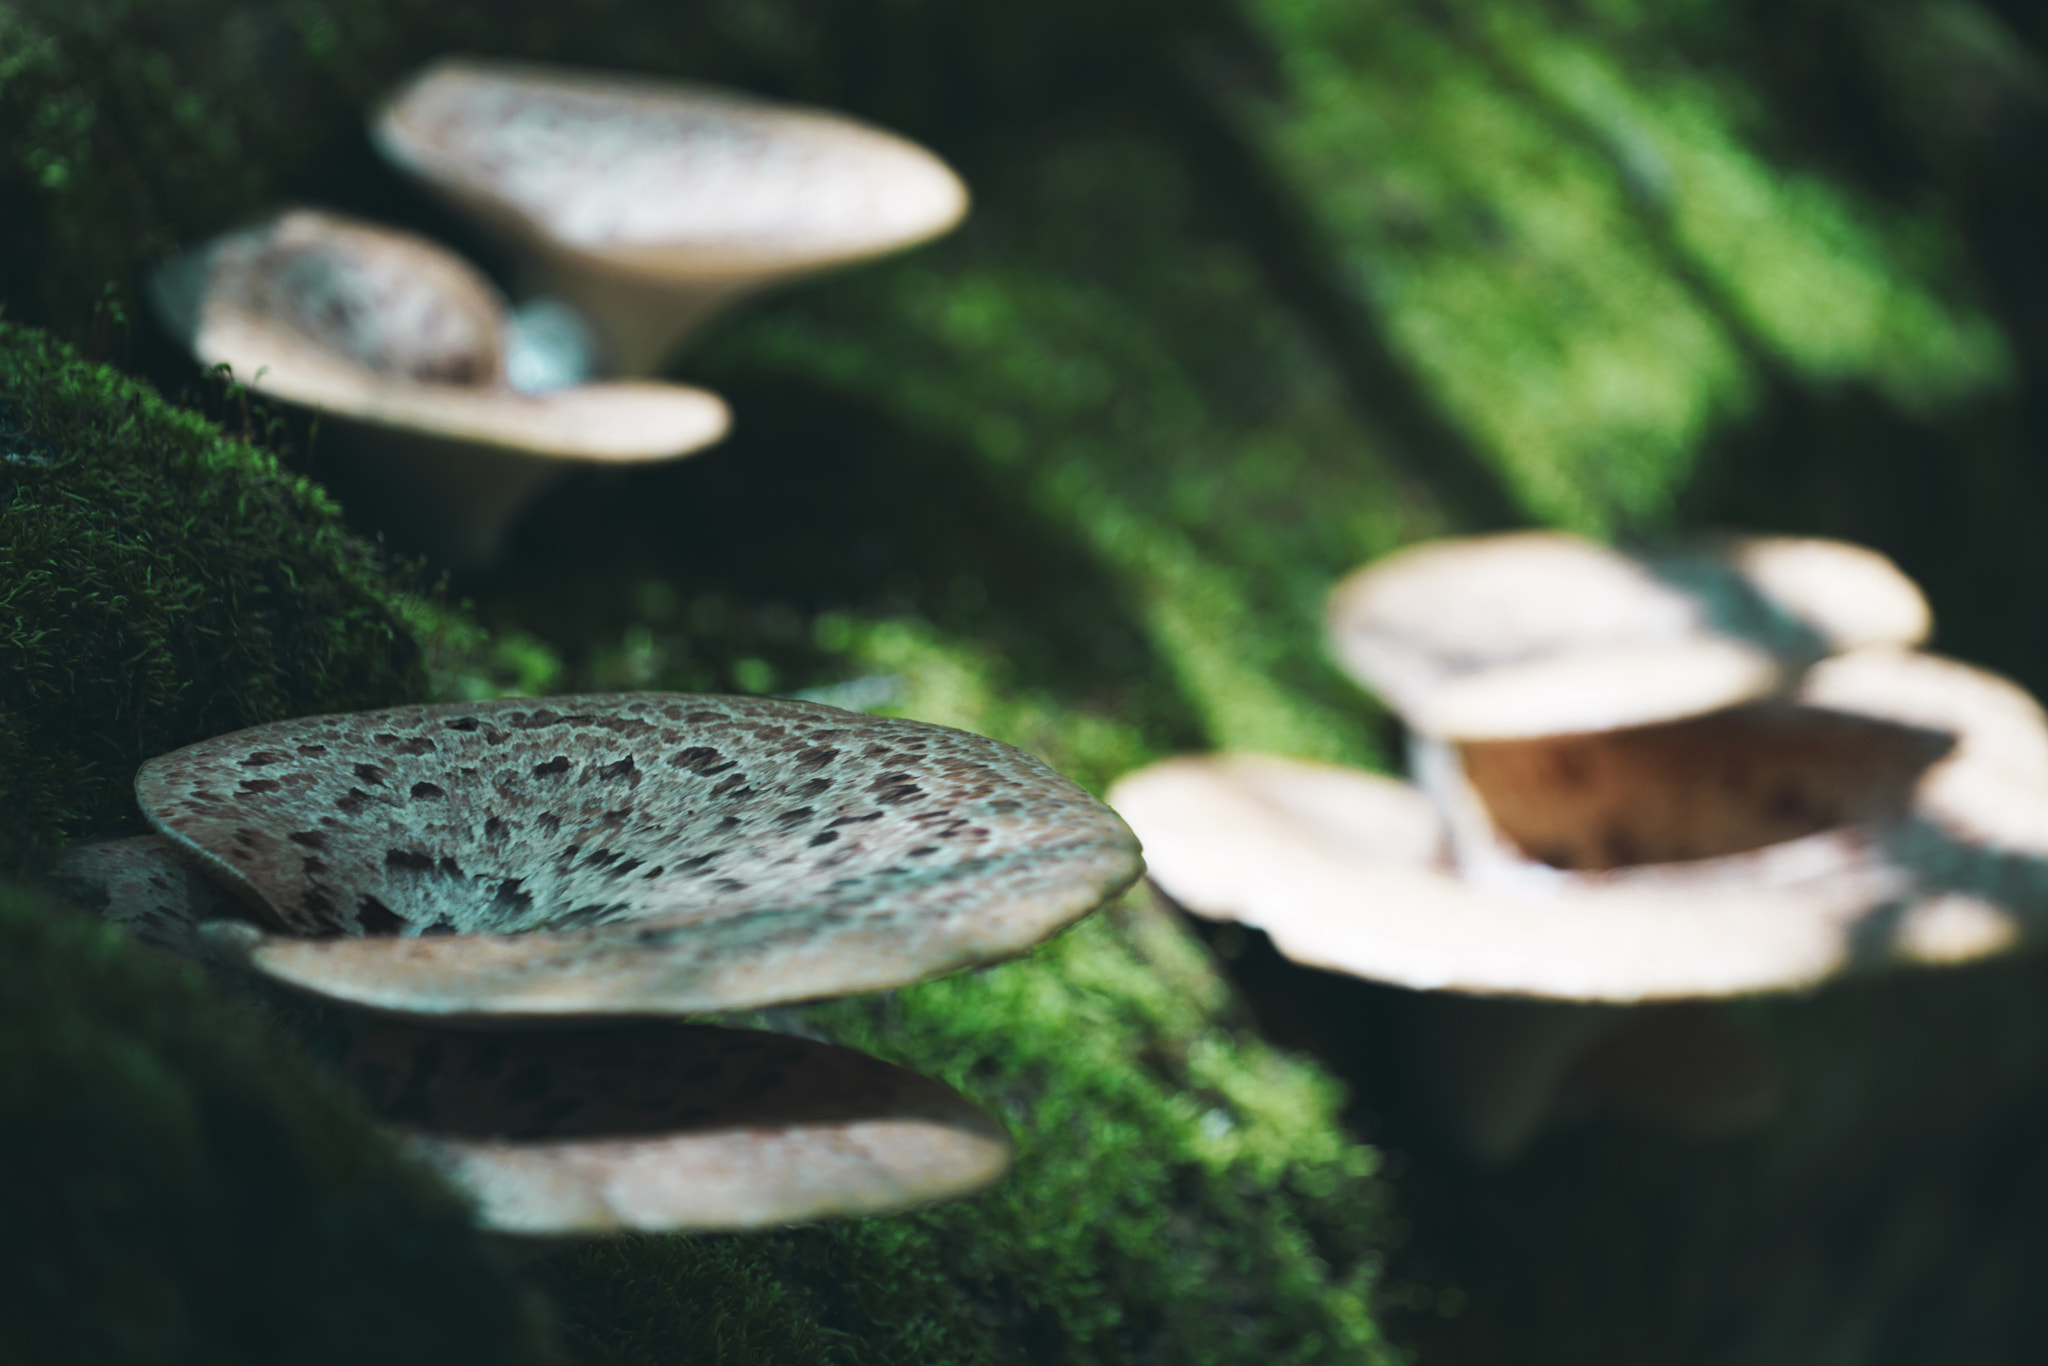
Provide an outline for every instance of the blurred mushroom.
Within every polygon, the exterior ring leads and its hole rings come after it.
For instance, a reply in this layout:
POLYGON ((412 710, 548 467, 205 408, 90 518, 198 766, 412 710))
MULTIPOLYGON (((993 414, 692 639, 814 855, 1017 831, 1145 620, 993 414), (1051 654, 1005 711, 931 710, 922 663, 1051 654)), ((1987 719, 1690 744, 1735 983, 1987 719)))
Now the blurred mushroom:
POLYGON ((998 1180, 1009 1164, 1008 1137, 988 1114, 945 1085, 854 1050, 776 1033, 671 1023, 480 1032, 412 1022, 354 1017, 336 1066, 343 1081, 476 1200, 478 1223, 494 1231, 533 1235, 750 1229, 818 1219, 900 1211, 969 1194, 998 1180))
POLYGON ((332 472, 345 500, 377 518, 398 539, 465 569, 489 563, 521 508, 574 464, 612 465, 674 459, 718 440, 727 429, 728 413, 718 397, 689 387, 647 382, 587 383, 531 394, 514 388, 508 375, 508 314, 488 281, 461 259, 418 236, 324 212, 296 208, 219 239, 163 269, 153 280, 153 294, 169 329, 206 365, 226 364, 254 390, 321 412, 339 431, 348 466, 332 472))
MULTIPOLYGON (((969 1194, 997 1179, 1007 1167, 1010 1144, 995 1120, 947 1086, 853 1050, 773 1033, 670 1022, 479 1030, 395 1020, 348 1009, 296 1009, 272 997, 271 1022, 299 1032, 339 1079, 475 1201, 480 1226, 504 1234, 563 1236, 618 1230, 710 1231, 895 1211, 969 1194)), ((74 845, 59 868, 61 882, 137 940, 158 950, 213 963, 197 925, 235 912, 224 892, 194 870, 162 838, 152 835, 74 845)))
POLYGON ((2048 719, 2025 693, 1996 676, 1931 656, 1873 648, 1819 663, 1790 700, 1748 704, 1687 721, 1590 735, 1418 745, 1423 788, 1330 766, 1247 756, 1171 759, 1120 780, 1109 797, 1145 842, 1152 881, 1187 910, 1262 928, 1291 960, 1398 986, 1496 999, 1420 1006, 1425 1051, 1450 1060, 1442 1106, 1466 1145, 1481 1156, 1507 1156, 1527 1140, 1571 1082, 1691 1132, 1713 1132, 1765 1107, 1774 1084, 1761 1052, 1700 1014, 1588 1012, 1547 1003, 1699 1002, 1741 994, 1808 989, 1842 975, 1979 958, 2048 938, 2048 719), (1618 1030, 1663 1031, 1663 1052, 1618 1030), (1693 1078, 1681 1084, 1657 1069, 1659 1057, 1693 1078))
POLYGON ((967 210, 967 191, 945 164, 919 146, 849 118, 681 82, 455 57, 428 67, 392 97, 373 122, 372 137, 387 159, 502 237, 523 259, 535 291, 565 301, 589 319, 613 374, 651 374, 686 335, 739 296, 778 282, 897 251, 951 229, 967 210))
POLYGON ((455 1018, 670 1014, 740 1008, 888 987, 1018 953, 1110 898, 1140 873, 1136 841, 1114 813, 1033 757, 978 735, 792 701, 628 693, 432 706, 273 723, 202 742, 145 763, 135 785, 143 814, 179 851, 237 895, 256 919, 209 923, 210 941, 245 957, 258 972, 310 993, 382 1010, 455 1018))
POLYGON ((1931 617, 1918 589, 1885 558, 1861 547, 1826 540, 1734 537, 1691 546, 1626 553, 1558 533, 1532 532, 1432 542, 1394 554, 1350 576, 1332 594, 1329 617, 1332 650, 1345 669, 1378 694, 1418 733, 1455 740, 1501 739, 1603 730, 1693 716, 1783 691, 1806 666, 1826 656, 1865 645, 1913 645, 1926 637, 1931 617))

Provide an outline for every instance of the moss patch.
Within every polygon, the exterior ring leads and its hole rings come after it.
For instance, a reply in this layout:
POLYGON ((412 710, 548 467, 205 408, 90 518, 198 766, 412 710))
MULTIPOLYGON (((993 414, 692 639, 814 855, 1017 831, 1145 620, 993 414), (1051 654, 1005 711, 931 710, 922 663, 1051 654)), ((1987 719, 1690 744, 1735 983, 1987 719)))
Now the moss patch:
POLYGON ((1373 1321, 1388 1218, 1375 1155, 1340 1132, 1338 1088, 1310 1065, 1285 1057, 1246 1032, 1208 962, 1173 922, 1137 898, 1014 964, 889 994, 780 1013, 761 1023, 804 1026, 948 1080, 1002 1115, 1019 1145, 1016 1170, 990 1194, 926 1212, 739 1239, 659 1240, 578 1250, 548 1262, 538 1275, 569 1307, 581 1361, 653 1361, 650 1344, 689 1344, 670 1359, 712 1362, 814 1362, 866 1366, 952 1366, 967 1363, 1389 1363, 1399 1360, 1373 1321), (584 1318, 597 1305, 619 1305, 644 1327, 584 1318))
POLYGON ((373 550, 343 531, 336 507, 313 485, 280 470, 274 456, 229 439, 196 415, 173 408, 146 386, 87 362, 39 332, 0 322, 0 760, 0 867, 78 831, 118 824, 133 815, 129 784, 140 761, 188 742, 266 720, 395 703, 422 695, 427 681, 418 649, 373 550))
POLYGON ((173 1363, 537 1363, 552 1359, 532 1311, 486 1260, 460 1199, 407 1158, 308 1064, 272 1044, 254 1012, 223 1003, 187 969, 162 962, 88 919, 14 887, 0 887, 0 1168, 9 1175, 0 1185, 0 1358, 16 1362, 173 1363))

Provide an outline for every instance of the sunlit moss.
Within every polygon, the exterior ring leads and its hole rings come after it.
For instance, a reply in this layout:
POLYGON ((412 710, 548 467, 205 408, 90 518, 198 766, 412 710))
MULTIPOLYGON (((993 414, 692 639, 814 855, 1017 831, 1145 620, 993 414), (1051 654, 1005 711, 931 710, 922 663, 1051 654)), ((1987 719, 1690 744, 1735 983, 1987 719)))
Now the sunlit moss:
POLYGON ((1942 297, 1955 255, 1935 221, 1877 208, 1841 184, 1772 164, 1736 83, 1646 63, 1641 45, 1604 51, 1594 36, 1574 35, 1536 6, 1464 3, 1438 9, 1316 0, 1248 0, 1247 10, 1276 51, 1282 87, 1272 96, 1240 95, 1233 106, 1349 262, 1358 299, 1377 310, 1445 407, 1482 442, 1544 520, 1598 533, 1656 525, 1711 431, 1746 412, 1759 393, 1759 360, 1779 361, 1814 383, 1865 380, 1905 406, 1920 409, 1998 384, 2008 367, 2001 339, 1982 314, 1942 297))
POLYGON ((1921 409, 2003 382, 2010 366, 2002 339, 1983 313, 1942 298, 1932 286, 1954 272, 1937 219, 1884 209, 1817 175, 1772 165, 1745 134, 1759 121, 1753 102, 1739 86, 1669 69, 1649 71, 1545 26, 1533 11, 1494 6, 1485 11, 1492 49, 1609 145, 1624 174, 1633 173, 1655 216, 1667 217, 1676 243, 1695 260, 1765 348, 1817 383, 1868 379, 1906 408, 1921 409))

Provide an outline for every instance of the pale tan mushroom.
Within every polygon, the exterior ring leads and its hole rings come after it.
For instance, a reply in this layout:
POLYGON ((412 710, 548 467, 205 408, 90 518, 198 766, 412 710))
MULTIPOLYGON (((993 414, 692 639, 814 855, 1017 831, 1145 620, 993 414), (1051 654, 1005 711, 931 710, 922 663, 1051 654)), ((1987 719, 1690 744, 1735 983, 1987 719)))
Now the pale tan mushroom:
MULTIPOLYGON (((1429 1046, 1463 1058, 1463 1081, 1446 1103, 1469 1146, 1484 1155, 1505 1156, 1527 1139, 1595 1041, 1610 1038, 1622 1016, 1561 1010, 1548 1003, 1631 1005, 1808 989, 1842 975, 1973 960, 2048 938, 2048 717, 2011 683, 1948 659, 1872 648, 1815 665, 1794 697, 1633 731, 1418 747, 1422 787, 1331 766, 1248 756, 1168 760, 1120 780, 1109 799, 1145 841, 1151 879, 1187 910, 1260 928, 1293 961, 1404 987, 1501 998, 1475 1013, 1436 1012, 1429 1046)), ((1723 1107, 1693 1116, 1705 1128, 1759 1108, 1771 1085, 1737 1041, 1693 1028, 1686 1047, 1715 1060, 1723 1107)), ((1640 1059, 1620 1044, 1589 1073, 1649 1106, 1681 1111, 1688 1093, 1645 1091, 1640 1059)))
MULTIPOLYGON (((947 1086, 856 1051, 769 1032, 669 1023, 578 1023, 569 1028, 457 1029, 348 1010, 272 1009, 271 1023, 296 1033, 368 1107, 474 1200, 479 1226, 498 1233, 560 1237, 618 1231, 712 1231, 898 1211, 972 1193, 999 1178, 1010 1159, 1007 1137, 991 1117, 947 1086)), ((198 927, 237 914, 231 898, 158 835, 79 843, 57 869, 61 885, 136 940, 156 950, 225 970, 198 927)))
POLYGON ((1329 613, 1330 646, 1339 662, 1421 734, 1456 740, 1499 739, 1588 732, 1683 718, 1782 692, 1820 658, 1864 645, 1915 645, 1930 629, 1929 611, 1917 589, 1886 558, 1863 548, 1825 540, 1738 537, 1629 554, 1559 533, 1531 532, 1426 543, 1387 557, 1344 580, 1332 594, 1329 613))
POLYGON ((506 374, 507 311, 493 287, 469 265, 425 238, 318 210, 296 208, 216 240, 158 273, 153 289, 168 327, 204 365, 225 365, 251 389, 315 410, 328 420, 322 442, 339 442, 349 466, 336 471, 347 502, 367 505, 395 536, 460 568, 477 568, 494 558, 514 517, 537 493, 576 465, 622 465, 674 459, 717 441, 726 431, 729 413, 717 396, 684 386, 649 382, 586 383, 534 394, 513 389, 506 374))
POLYGON ((785 700, 625 694, 419 707, 276 723, 202 742, 145 763, 135 785, 144 816, 187 857, 236 893, 256 919, 209 924, 211 940, 277 981, 342 1002, 419 1015, 486 1018, 685 1013, 746 1007, 888 987, 1018 953, 1108 899, 1140 873, 1136 841, 1113 812, 1029 755, 978 735, 785 700))
POLYGON ((484 1032, 353 1016, 337 1053, 340 1079, 476 1202, 478 1224, 494 1232, 554 1236, 619 1231, 704 1231, 753 1229, 818 1219, 895 1212, 970 1194, 996 1181, 1009 1166, 1010 1145, 999 1123, 947 1086, 854 1050, 776 1033, 670 1023, 484 1032))
POLYGON ((536 291, 566 301, 590 320, 614 374, 651 374, 682 339, 733 300, 768 285, 903 249, 951 229, 968 207, 965 187, 939 159, 914 144, 844 116, 679 82, 470 58, 448 58, 426 69, 391 98, 373 122, 372 139, 391 162, 496 232, 524 259, 536 291))

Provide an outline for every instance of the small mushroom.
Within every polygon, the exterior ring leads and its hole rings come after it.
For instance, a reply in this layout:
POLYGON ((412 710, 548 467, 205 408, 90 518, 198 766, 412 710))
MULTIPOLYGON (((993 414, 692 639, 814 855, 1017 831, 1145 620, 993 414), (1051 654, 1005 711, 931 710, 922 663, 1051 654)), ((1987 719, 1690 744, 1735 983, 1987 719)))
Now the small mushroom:
POLYGON ((1260 928, 1295 962, 1410 988, 1495 997, 1482 1008, 1425 1008, 1431 1049, 1464 1058, 1447 1110, 1470 1147, 1486 1156, 1511 1154, 1573 1078, 1674 1119, 1708 1091, 1724 1101, 1689 1115, 1695 1132, 1757 1112, 1773 1085, 1755 1047, 1696 1017, 1568 1010, 1551 1003, 1634 1005, 1807 989, 1842 975, 1971 960, 2048 939, 2048 717, 2011 683, 1955 662, 1904 651, 1871 648, 1815 665, 1790 700, 1750 704, 1682 722, 1589 735, 1417 745, 1423 788, 1333 766, 1245 756, 1168 760, 1120 780, 1109 799, 1145 840, 1151 879, 1187 910, 1260 928), (1659 1090, 1641 1044, 1616 1031, 1641 1028, 1683 1041, 1699 1085, 1659 1090))
POLYGON ((253 389, 318 411, 339 425, 350 467, 337 472, 351 505, 370 504, 392 534, 465 569, 489 563, 520 508, 574 464, 628 464, 677 458, 718 440, 727 429, 728 411, 716 395, 683 386, 648 382, 587 383, 532 394, 515 389, 508 375, 508 313, 496 290, 468 264, 422 237, 316 210, 294 209, 220 238, 165 268, 152 283, 159 310, 173 333, 206 365, 226 364, 253 389))
POLYGON ((1500 739, 1598 731, 1697 715, 1780 692, 1821 657, 1868 645, 1914 645, 1926 637, 1931 617, 1918 589, 1885 558, 1862 547, 1815 539, 1732 537, 1693 546, 1627 553, 1558 533, 1532 532, 1432 542, 1391 555, 1344 580, 1332 594, 1329 613, 1331 647, 1342 667, 1381 696, 1418 733, 1453 740, 1500 739))
POLYGON ((372 139, 390 161, 501 236, 525 260, 537 291, 564 300, 588 318, 614 374, 651 374, 684 337, 733 300, 767 285, 900 250, 950 229, 966 212, 967 191, 937 157, 912 143, 846 117, 680 82, 453 57, 425 69, 392 97, 373 122, 372 139))
POLYGON ((978 735, 785 700, 627 694, 416 707, 273 723, 202 742, 147 762, 135 782, 144 817, 183 854, 237 895, 257 919, 208 924, 209 939, 274 979, 320 996, 389 1011, 462 1018, 667 1014, 743 1008, 886 987, 1019 953, 1126 887, 1141 871, 1135 838, 1110 810, 1031 756, 978 735))

